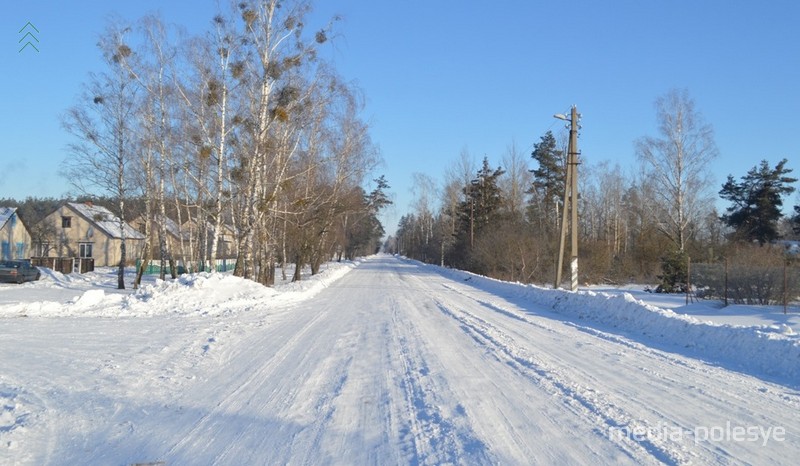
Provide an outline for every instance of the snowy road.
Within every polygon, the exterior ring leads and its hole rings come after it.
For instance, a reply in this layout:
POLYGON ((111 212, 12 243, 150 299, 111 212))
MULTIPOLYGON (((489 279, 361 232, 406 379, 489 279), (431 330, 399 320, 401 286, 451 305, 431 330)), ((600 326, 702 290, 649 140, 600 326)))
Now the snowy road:
POLYGON ((672 352, 662 351, 580 320, 566 318, 514 296, 499 296, 439 269, 387 256, 377 256, 366 261, 310 299, 261 312, 250 304, 244 310, 213 316, 159 316, 148 318, 17 318, 0 320, 0 439, 0 463, 7 464, 127 464, 164 461, 167 465, 216 464, 795 464, 800 452, 800 395, 795 384, 777 384, 672 352))

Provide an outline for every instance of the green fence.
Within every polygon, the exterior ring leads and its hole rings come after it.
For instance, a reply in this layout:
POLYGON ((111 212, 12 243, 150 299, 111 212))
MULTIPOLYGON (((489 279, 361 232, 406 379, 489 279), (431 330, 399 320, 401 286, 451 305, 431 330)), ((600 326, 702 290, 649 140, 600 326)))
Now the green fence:
MULTIPOLYGON (((184 261, 179 260, 175 262, 178 274, 190 273, 206 271, 210 271, 213 265, 201 262, 190 262, 184 263, 184 261)), ((225 272, 235 269, 236 259, 218 259, 213 266, 217 272, 225 272)), ((144 274, 160 274, 161 270, 161 260, 150 260, 145 269, 144 274)), ((137 270, 141 266, 142 262, 140 259, 136 261, 137 270)), ((169 263, 165 263, 165 272, 169 274, 169 263)))

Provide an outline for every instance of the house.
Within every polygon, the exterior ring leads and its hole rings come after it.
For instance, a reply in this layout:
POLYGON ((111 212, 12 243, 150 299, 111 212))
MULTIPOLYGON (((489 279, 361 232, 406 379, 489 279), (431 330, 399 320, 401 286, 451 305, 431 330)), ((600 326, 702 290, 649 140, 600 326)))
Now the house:
MULTIPOLYGON (((162 218, 160 214, 155 216, 151 224, 150 241, 151 258, 158 258, 160 253, 159 236, 159 231, 163 222, 166 232, 166 242, 167 254, 176 259, 181 258, 183 251, 188 250, 189 236, 188 232, 182 231, 178 223, 168 217, 162 218)), ((145 234, 145 215, 141 215, 131 222, 137 229, 140 233, 145 234)))
POLYGON ((31 235, 17 214, 17 208, 5 207, 0 207, 0 259, 5 260, 30 259, 31 235))
POLYGON ((108 209, 89 203, 76 203, 68 202, 63 204, 54 212, 45 217, 41 222, 43 228, 53 232, 48 239, 43 239, 36 245, 40 251, 48 251, 48 255, 67 257, 94 258, 94 266, 117 266, 120 260, 122 239, 124 234, 126 249, 126 263, 133 264, 140 256, 145 240, 145 236, 126 223, 120 229, 120 219, 112 214, 108 209))
MULTIPOLYGON (((236 257, 236 241, 235 230, 232 226, 222 223, 218 238, 217 247, 217 257, 221 259, 225 258, 230 259, 236 257)), ((183 224, 182 229, 186 234, 191 235, 196 243, 205 235, 205 243, 204 247, 206 255, 210 253, 213 236, 214 227, 210 222, 206 222, 201 226, 204 226, 203 231, 200 231, 201 224, 191 219, 183 224)))
MULTIPOLYGON (((160 258, 159 232, 162 224, 166 231, 166 248, 167 258, 174 259, 178 268, 190 271, 205 270, 206 262, 209 258, 212 241, 213 225, 208 222, 201 224, 204 228, 202 232, 198 230, 198 223, 193 220, 187 221, 180 225, 169 217, 164 218, 160 214, 156 214, 152 220, 150 236, 150 265, 145 273, 154 273, 150 270, 159 270, 160 258), (205 235, 206 241, 200 240, 205 235)), ((219 235, 216 270, 230 270, 235 264, 235 229, 224 224, 219 235)), ((146 231, 146 215, 141 215, 131 222, 141 234, 146 231)))

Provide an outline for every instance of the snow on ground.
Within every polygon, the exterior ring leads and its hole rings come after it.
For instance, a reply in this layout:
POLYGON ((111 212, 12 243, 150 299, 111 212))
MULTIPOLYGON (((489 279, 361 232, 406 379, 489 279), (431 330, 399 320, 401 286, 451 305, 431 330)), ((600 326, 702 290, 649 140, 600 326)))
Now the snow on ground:
POLYGON ((680 294, 661 294, 645 292, 642 285, 628 285, 621 287, 603 287, 597 286, 589 287, 591 291, 616 294, 627 293, 639 300, 664 309, 670 309, 676 313, 694 317, 702 321, 739 326, 757 327, 762 326, 786 330, 784 326, 790 327, 792 331, 800 333, 800 307, 797 302, 791 303, 785 314, 782 306, 737 305, 733 304, 724 307, 723 301, 715 300, 691 299, 687 305, 686 295, 680 294))
POLYGON ((800 340, 795 313, 783 318, 772 308, 744 307, 722 308, 712 303, 681 304, 666 296, 615 289, 569 292, 507 283, 390 256, 376 256, 357 263, 329 264, 321 275, 269 289, 226 274, 194 274, 163 282, 150 277, 140 290, 115 290, 116 276, 111 269, 81 276, 47 273, 40 282, 0 286, 0 464, 128 464, 158 462, 168 464, 794 464, 800 450, 800 340))
POLYGON ((725 321, 719 303, 711 301, 687 307, 695 314, 673 312, 668 306, 684 312, 688 310, 676 305, 678 300, 685 297, 654 295, 642 292, 637 300, 630 292, 608 288, 606 292, 585 290, 574 293, 504 282, 460 271, 448 270, 449 277, 475 282, 483 289, 500 296, 520 302, 521 307, 531 302, 550 309, 563 316, 589 322, 596 328, 601 328, 668 349, 679 350, 731 368, 740 368, 752 373, 776 378, 782 382, 800 385, 800 326, 793 328, 799 322, 797 313, 783 315, 775 306, 759 310, 752 306, 732 306, 737 312, 750 312, 750 322, 756 325, 734 325, 719 323, 725 321), (646 303, 643 299, 652 300, 668 308, 662 308, 646 303), (778 325, 771 323, 768 319, 779 319, 778 325), (712 318, 700 320, 698 315, 712 318))
MULTIPOLYGON (((303 274, 306 279, 294 283, 277 277, 278 282, 275 288, 267 288, 251 281, 233 276, 229 273, 202 273, 181 275, 177 280, 159 280, 153 275, 144 275, 142 286, 137 290, 131 289, 135 271, 131 269, 126 270, 126 290, 117 290, 117 271, 113 268, 101 268, 97 271, 82 275, 74 274, 66 275, 44 268, 41 280, 20 285, 0 284, 0 317, 139 317, 169 314, 196 315, 216 315, 248 309, 255 305, 261 307, 266 299, 273 306, 289 304, 295 301, 309 298, 351 269, 356 263, 328 263, 322 274, 309 281, 307 271, 303 274)), ((287 270, 287 276, 291 277, 294 270, 287 270)))

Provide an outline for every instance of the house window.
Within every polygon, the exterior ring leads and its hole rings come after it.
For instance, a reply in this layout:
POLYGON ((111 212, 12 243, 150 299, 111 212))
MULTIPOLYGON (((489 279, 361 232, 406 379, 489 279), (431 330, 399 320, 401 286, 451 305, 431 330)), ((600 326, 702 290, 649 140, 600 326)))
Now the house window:
POLYGON ((25 253, 25 243, 23 242, 18 242, 17 241, 16 246, 17 259, 24 259, 26 254, 25 253))
POLYGON ((80 243, 79 246, 79 257, 84 258, 91 258, 92 256, 92 243, 80 243))
POLYGON ((62 228, 71 228, 71 217, 69 216, 62 216, 62 228))

